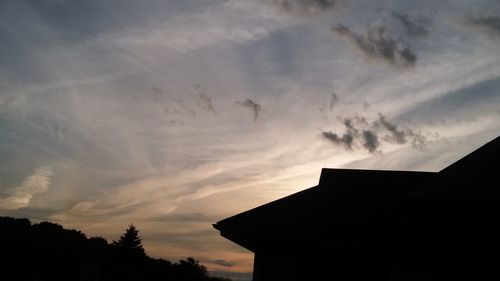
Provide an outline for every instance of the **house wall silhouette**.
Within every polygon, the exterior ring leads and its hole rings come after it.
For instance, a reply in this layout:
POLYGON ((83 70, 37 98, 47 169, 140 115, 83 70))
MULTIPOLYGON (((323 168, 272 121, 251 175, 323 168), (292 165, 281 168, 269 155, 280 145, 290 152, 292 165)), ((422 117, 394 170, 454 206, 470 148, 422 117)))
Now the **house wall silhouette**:
POLYGON ((318 185, 264 205, 217 222, 214 226, 224 237, 255 253, 253 281, 283 280, 435 280, 500 280, 500 164, 500 141, 499 137, 439 172, 382 171, 374 170, 323 169, 318 185))

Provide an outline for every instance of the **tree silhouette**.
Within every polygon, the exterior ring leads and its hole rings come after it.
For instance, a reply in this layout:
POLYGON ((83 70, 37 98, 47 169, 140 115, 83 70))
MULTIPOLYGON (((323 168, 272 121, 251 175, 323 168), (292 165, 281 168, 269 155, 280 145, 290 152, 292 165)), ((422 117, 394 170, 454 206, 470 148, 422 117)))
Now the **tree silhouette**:
POLYGON ((113 244, 116 247, 126 255, 131 255, 135 257, 146 257, 146 253, 143 247, 142 243, 142 239, 138 236, 139 231, 132 223, 126 230, 124 234, 120 238, 118 241, 114 241, 113 244))
POLYGON ((177 275, 177 279, 180 279, 188 281, 202 281, 209 280, 209 276, 206 267, 198 263, 200 262, 191 257, 188 257, 187 260, 180 260, 178 264, 175 264, 176 271, 177 275))
POLYGON ((132 223, 119 239, 110 244, 104 238, 98 237, 88 238, 82 231, 71 229, 66 229, 61 225, 48 222, 33 224, 27 219, 18 219, 0 216, 0 280, 39 281, 94 281, 98 280, 109 281, 157 281, 161 280, 194 281, 229 281, 227 279, 210 276, 205 266, 193 258, 188 258, 175 263, 166 260, 149 257, 145 251, 138 230, 132 223))

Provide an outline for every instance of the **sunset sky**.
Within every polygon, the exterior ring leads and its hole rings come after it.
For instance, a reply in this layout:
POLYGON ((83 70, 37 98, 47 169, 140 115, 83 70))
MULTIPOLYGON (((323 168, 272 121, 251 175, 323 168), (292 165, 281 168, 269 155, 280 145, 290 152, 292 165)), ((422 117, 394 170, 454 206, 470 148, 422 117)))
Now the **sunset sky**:
POLYGON ((317 184, 322 167, 438 171, 500 134, 500 0, 379 0, 43 0, 0 0, 0 215, 51 221, 115 241, 131 222, 137 226, 149 255, 174 260, 193 256, 214 271, 252 272, 253 254, 219 236, 211 223, 317 184))

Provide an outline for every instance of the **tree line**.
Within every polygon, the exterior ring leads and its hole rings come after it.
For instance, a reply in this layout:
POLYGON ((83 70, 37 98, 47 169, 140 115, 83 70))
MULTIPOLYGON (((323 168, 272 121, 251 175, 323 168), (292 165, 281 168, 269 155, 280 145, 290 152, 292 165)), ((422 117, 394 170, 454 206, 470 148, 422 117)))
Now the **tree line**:
POLYGON ((44 222, 33 224, 25 218, 0 217, 0 275, 2 280, 39 281, 146 281, 166 281, 170 280, 183 281, 231 281, 229 279, 210 276, 205 266, 193 258, 182 259, 174 263, 167 260, 150 257, 144 250, 138 229, 133 225, 129 226, 119 240, 109 243, 102 237, 87 237, 81 230, 67 229, 56 223, 44 222))

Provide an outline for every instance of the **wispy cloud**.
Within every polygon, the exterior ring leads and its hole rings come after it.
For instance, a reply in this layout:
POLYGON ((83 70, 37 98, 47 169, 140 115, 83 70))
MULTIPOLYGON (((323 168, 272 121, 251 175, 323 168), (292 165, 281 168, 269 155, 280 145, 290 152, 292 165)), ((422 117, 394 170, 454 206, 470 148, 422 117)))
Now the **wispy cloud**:
POLYGON ((478 17, 472 17, 472 16, 467 18, 467 23, 468 23, 473 26, 478 28, 481 31, 491 35, 500 36, 500 16, 496 15, 492 15, 494 16, 478 17))
POLYGON ((43 193, 47 191, 51 183, 51 179, 53 175, 52 170, 48 167, 43 166, 36 169, 32 175, 25 178, 21 185, 13 188, 11 193, 12 194, 5 198, 0 198, 0 209, 17 209, 27 207, 34 196, 38 194, 43 193))
POLYGON ((332 111, 334 106, 339 102, 339 99, 336 93, 331 93, 330 98, 330 102, 329 107, 330 111, 332 111))
POLYGON ((213 114, 217 114, 217 113, 213 105, 212 99, 208 94, 207 85, 197 84, 195 85, 197 105, 201 108, 207 110, 213 113, 213 114))
POLYGON ((409 36, 418 37, 425 37, 429 35, 429 30, 427 26, 429 22, 429 18, 419 15, 412 15, 408 13, 398 13, 393 11, 392 13, 393 17, 399 20, 404 27, 405 31, 409 36))
POLYGON ((246 100, 241 101, 237 101, 236 103, 241 106, 247 108, 251 110, 253 114, 253 117, 254 121, 257 121, 259 114, 262 109, 262 106, 251 99, 247 98, 246 100))
MULTIPOLYGON (((436 151, 432 132, 439 132, 442 138, 457 136, 457 148, 463 136, 481 129, 489 129, 490 135, 466 142, 480 144, 498 131, 498 83, 485 83, 456 95, 452 91, 498 76, 500 69, 497 49, 479 41, 480 36, 449 22, 472 7, 480 15, 493 1, 416 1, 224 0, 121 1, 118 6, 96 0, 70 1, 53 9, 31 1, 1 1, 0 33, 3 39, 0 51, 0 154, 5 161, 0 161, 0 201, 5 213, 50 218, 110 239, 116 238, 132 218, 144 232, 144 242, 153 255, 174 259, 196 254, 221 264, 209 264, 209 269, 252 270, 252 255, 244 253, 244 263, 233 255, 240 249, 230 246, 211 227, 210 223, 316 184, 321 166, 336 167, 364 158, 374 160, 369 164, 358 164, 358 168, 424 169, 443 166, 462 152, 445 146, 436 151), (425 34, 414 23, 419 24, 417 13, 433 15, 432 25, 421 23, 429 31, 428 40, 416 40, 411 34, 425 34), (46 193, 41 183, 38 188, 21 188, 32 174, 49 175, 46 193), (328 31, 330 19, 346 26, 333 28, 335 35, 328 31), (47 163, 52 163, 45 173, 36 171, 47 163), (365 26, 381 26, 388 29, 370 29, 365 26), (381 20, 379 8, 388 12, 381 20), (91 19, 82 10, 94 12, 91 19), (428 165, 436 156, 442 160, 428 165), (202 219, 187 214, 203 214, 202 219), (411 71, 398 71, 414 65, 411 71), (396 10, 400 18, 389 14, 396 10), (254 120, 259 126, 247 126, 254 120), (425 149, 414 149, 424 143, 425 149)), ((478 24, 491 25, 491 21, 479 20, 478 24)))
POLYGON ((224 259, 218 259, 214 260, 208 260, 204 261, 206 262, 218 265, 225 267, 229 267, 227 268, 234 267, 235 265, 235 263, 224 259))
POLYGON ((272 5, 276 6, 291 14, 300 15, 304 16, 317 14, 334 9, 338 6, 338 0, 259 0, 259 1, 272 5))
POLYGON ((288 25, 286 21, 264 12, 260 6, 250 1, 217 1, 217 4, 205 9, 198 13, 182 14, 178 16, 172 16, 169 20, 151 27, 127 29, 108 35, 99 36, 97 44, 120 50, 126 50, 126 58, 130 59, 130 54, 137 59, 154 61, 157 57, 153 54, 161 53, 164 58, 170 52, 169 56, 174 56, 221 44, 242 44, 268 36, 271 32, 288 25))
POLYGON ((345 39, 357 50, 363 53, 366 57, 378 60, 394 66, 403 67, 409 67, 414 66, 417 60, 417 57, 411 49, 402 42, 399 42, 389 36, 386 28, 382 27, 371 29, 364 35, 356 34, 347 27, 341 24, 331 27, 332 33, 341 38, 345 39))

